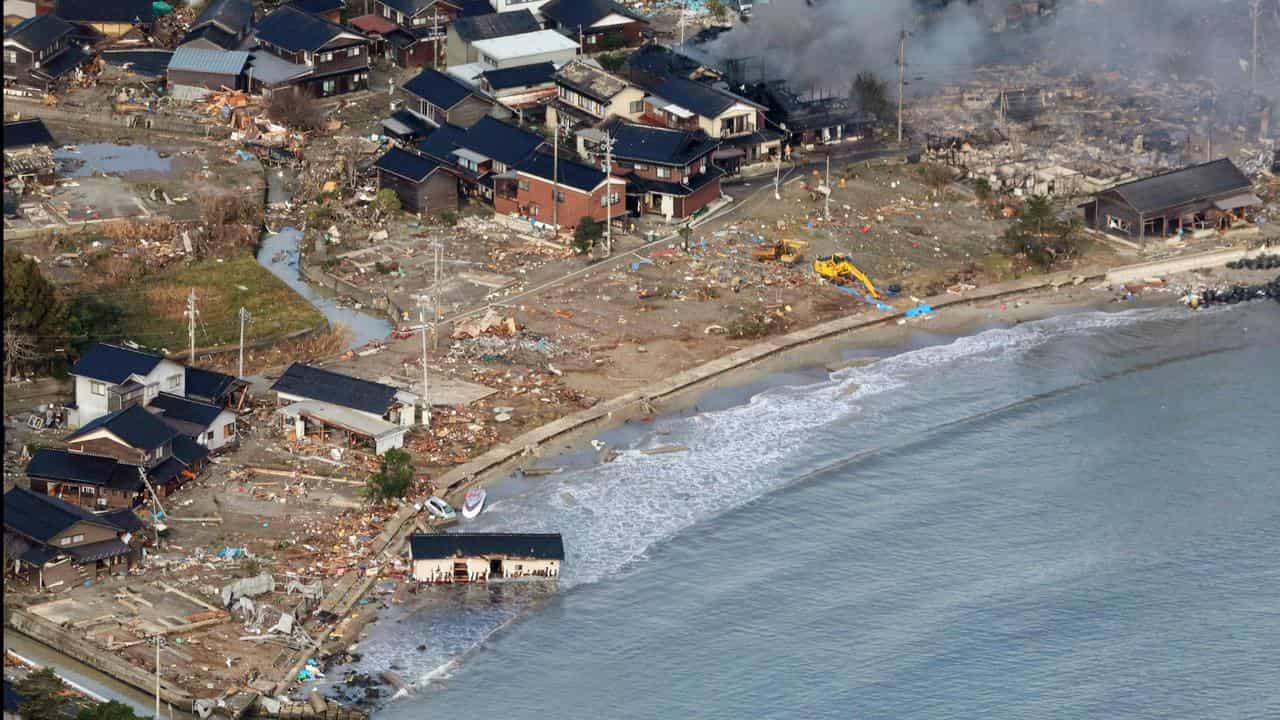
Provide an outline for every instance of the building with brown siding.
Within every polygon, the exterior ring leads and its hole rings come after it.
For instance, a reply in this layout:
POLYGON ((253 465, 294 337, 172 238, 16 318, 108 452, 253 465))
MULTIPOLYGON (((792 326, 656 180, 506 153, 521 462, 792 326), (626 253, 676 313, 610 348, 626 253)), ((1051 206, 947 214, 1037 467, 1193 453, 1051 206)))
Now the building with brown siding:
POLYGON ((393 148, 377 160, 374 166, 377 172, 379 190, 391 189, 399 199, 405 211, 423 214, 457 209, 459 204, 457 178, 446 170, 436 161, 419 154, 398 148, 393 148))
POLYGON ((415 102, 414 112, 433 125, 452 124, 462 128, 468 128, 491 112, 496 103, 491 99, 479 94, 455 78, 432 69, 426 69, 404 84, 403 89, 412 96, 415 102))
POLYGON ((16 560, 14 568, 5 567, 6 574, 13 571, 34 581, 38 589, 45 590, 79 584, 106 574, 123 574, 131 564, 134 552, 129 542, 143 526, 135 514, 127 510, 96 514, 78 506, 29 490, 15 487, 4 494, 5 547, 16 560))
POLYGON ((539 9, 549 29, 554 29, 580 42, 584 54, 640 46, 649 30, 649 23, 640 16, 613 0, 551 0, 539 9))
POLYGON ((259 22, 255 35, 262 49, 291 64, 305 68, 305 73, 290 79, 290 84, 316 97, 325 97, 368 88, 369 60, 369 40, 364 36, 287 5, 278 8, 259 22))

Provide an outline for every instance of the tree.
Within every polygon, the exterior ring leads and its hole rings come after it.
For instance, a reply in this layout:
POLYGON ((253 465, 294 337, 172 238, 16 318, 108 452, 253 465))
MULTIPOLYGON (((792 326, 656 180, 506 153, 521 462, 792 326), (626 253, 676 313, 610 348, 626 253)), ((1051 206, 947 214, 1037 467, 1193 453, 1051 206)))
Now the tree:
POLYGON ((31 673, 24 678, 14 683, 14 688, 23 699, 19 707, 19 714, 28 720, 66 720, 70 703, 65 683, 48 666, 31 673))
POLYGON ((3 286, 5 349, 16 354, 15 358, 6 357, 5 372, 10 376, 22 367, 28 367, 40 355, 48 356, 65 334, 65 307, 59 298, 55 287, 41 272, 37 262, 13 250, 4 250, 3 286))
POLYGON ((311 95, 301 92, 294 92, 287 90, 281 90, 273 93, 267 107, 267 114, 269 119, 296 129, 307 131, 321 129, 325 122, 324 113, 318 102, 311 95))
POLYGON ((871 114, 880 122, 887 122, 893 118, 893 107, 889 100, 887 82, 881 80, 871 72, 857 74, 853 82, 850 95, 857 102, 861 109, 871 114))
POLYGON ((129 706, 114 700, 82 708, 78 714, 76 720, 143 720, 129 706))
POLYGON ((718 22, 723 22, 727 16, 728 10, 723 0, 707 0, 705 6, 710 15, 718 22))
POLYGON ((379 470, 368 478, 364 492, 366 499, 374 503, 381 503, 400 498, 406 494, 412 485, 413 477, 412 458, 408 452, 398 447, 386 452, 381 458, 379 470))
POLYGON ((1028 261, 1046 271, 1050 270, 1057 262, 1077 256, 1080 251, 1079 233, 1080 223, 1078 219, 1065 220, 1058 218, 1049 199, 1044 196, 1032 196, 1018 212, 1012 225, 1004 234, 1008 254, 1025 256, 1028 261))
POLYGON ((627 57, 624 53, 617 52, 615 53, 607 53, 599 55, 596 59, 605 70, 613 74, 620 74, 625 68, 627 57))
POLYGON ((584 255, 592 251, 603 236, 604 230, 604 225, 587 215, 580 219, 573 236, 573 247, 578 254, 584 255))
POLYGON ((377 191, 372 204, 380 213, 387 214, 399 213, 402 209, 402 204, 400 198, 392 188, 384 188, 377 191))

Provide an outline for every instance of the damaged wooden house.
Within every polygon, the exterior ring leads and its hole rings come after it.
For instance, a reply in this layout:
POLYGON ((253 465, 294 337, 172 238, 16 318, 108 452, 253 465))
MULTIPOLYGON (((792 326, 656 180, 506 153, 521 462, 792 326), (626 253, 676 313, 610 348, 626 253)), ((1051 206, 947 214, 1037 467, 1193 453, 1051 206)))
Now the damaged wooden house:
POLYGON ((317 431, 315 436, 323 442, 335 435, 349 448, 360 442, 370 445, 378 455, 390 449, 403 447, 405 435, 415 422, 416 394, 382 383, 370 381, 295 362, 272 386, 281 407, 277 411, 297 440, 307 437, 309 427, 317 431))
MULTIPOLYGON (((53 91, 60 81, 70 76, 91 57, 78 38, 76 26, 57 15, 43 14, 26 19, 4 33, 4 84, 6 93, 25 94, 43 94, 53 91)), ((6 148, 8 147, 8 125, 5 126, 6 148)))
POLYGON ((11 191, 16 198, 30 192, 34 187, 52 185, 56 175, 56 166, 52 153, 55 141, 42 120, 37 118, 4 123, 4 178, 6 198, 11 191))
POLYGON ((132 511, 125 510, 96 514, 76 505, 26 489, 15 487, 4 493, 5 558, 13 563, 4 570, 30 582, 39 590, 50 590, 82 584, 106 574, 123 574, 133 564, 137 534, 144 525, 132 511))
POLYGON ((456 583, 479 582, 525 578, 556 579, 565 554, 561 534, 475 533, 412 534, 409 539, 413 579, 423 583, 456 583))
POLYGON ((1224 158, 1117 185, 1094 195, 1093 199, 1081 205, 1086 226, 1142 244, 1154 240, 1206 231, 1225 230, 1248 221, 1264 203, 1253 191, 1252 182, 1228 159, 1224 158))

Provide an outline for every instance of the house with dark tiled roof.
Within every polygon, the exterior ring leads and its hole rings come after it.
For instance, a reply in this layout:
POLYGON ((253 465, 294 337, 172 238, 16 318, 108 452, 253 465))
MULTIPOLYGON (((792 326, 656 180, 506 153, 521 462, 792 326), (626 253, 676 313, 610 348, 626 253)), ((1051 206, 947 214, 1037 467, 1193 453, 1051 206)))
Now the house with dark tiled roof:
POLYGON ((145 499, 145 485, 138 466, 125 463, 111 457, 72 452, 66 449, 42 448, 34 453, 25 470, 31 490, 99 512, 114 509, 136 507, 145 499))
POLYGON ((211 0, 191 24, 179 47, 191 47, 214 50, 238 50, 250 34, 254 15, 252 0, 211 0))
POLYGON ((409 541, 413 578, 420 582, 483 582, 517 578, 557 578, 565 556, 562 538, 557 534, 474 533, 411 534, 409 541))
MULTIPOLYGON (((612 160, 615 174, 626 178, 628 185, 628 207, 635 212, 661 215, 669 221, 686 219, 721 197, 720 181, 725 172, 712 161, 713 154, 720 145, 721 140, 709 136, 701 130, 679 130, 617 121, 606 128, 613 140, 612 160)), ((597 162, 604 162, 604 156, 597 149, 590 151, 597 162)))
POLYGON ((157 14, 152 0, 55 0, 53 13, 65 20, 109 38, 117 38, 135 29, 148 34, 152 31, 157 14))
POLYGON ((358 441, 370 443, 377 454, 382 454, 388 449, 402 447, 405 434, 414 423, 418 395, 384 383, 371 381, 300 363, 293 363, 272 386, 281 407, 277 412, 297 439, 304 437, 309 428, 318 428, 321 438, 345 437, 349 444, 358 441))
POLYGON ((648 21, 636 13, 613 0, 551 0, 539 8, 548 29, 556 30, 580 42, 584 53, 600 52, 639 46, 650 33, 648 21))
POLYGON ((185 370, 183 366, 162 356, 109 343, 94 343, 71 368, 70 375, 75 378, 75 403, 68 407, 68 424, 72 427, 80 427, 105 415, 135 403, 146 405, 162 391, 180 395, 185 395, 185 370))
POLYGON ((332 23, 340 24, 342 14, 347 6, 344 0, 291 0, 288 4, 302 11, 320 18, 332 23))
POLYGON ((6 89, 24 89, 45 92, 82 65, 90 56, 76 40, 76 29, 73 24, 55 14, 43 14, 29 18, 4 32, 4 81, 6 89))
POLYGON ((391 189, 399 199, 403 209, 409 212, 424 214, 458 210, 459 203, 457 178, 437 161, 419 153, 399 148, 391 148, 374 163, 379 189, 391 189))
POLYGON ((166 496, 197 475, 209 455, 209 449, 190 436, 183 433, 161 419, 163 412, 159 407, 154 412, 137 403, 89 422, 65 438, 69 452, 115 459, 121 463, 144 468, 149 481, 161 496, 166 496))
POLYGON ((433 69, 426 69, 401 86, 412 98, 410 109, 430 124, 436 126, 451 124, 466 128, 474 124, 492 111, 496 103, 493 99, 485 96, 456 78, 433 69))
POLYGON ((1143 243, 1156 239, 1207 229, 1225 229, 1252 216, 1264 202, 1253 192, 1252 181, 1229 159, 1223 158, 1210 162, 1194 165, 1117 185, 1097 193, 1092 200, 1082 205, 1085 223, 1095 229, 1143 243))
POLYGON ((370 41, 362 35, 289 5, 278 8, 260 21, 254 32, 260 49, 289 64, 303 68, 303 73, 291 76, 289 85, 298 87, 316 97, 325 97, 366 89, 368 85, 370 41))
POLYGON ((485 70, 478 79, 478 84, 481 89, 519 117, 522 123, 541 125, 545 120, 546 105, 557 96, 555 63, 541 62, 512 68, 485 70))
POLYGON ((213 453, 238 443, 237 417, 235 413, 220 405, 162 392, 150 402, 147 408, 159 417, 162 422, 181 434, 193 439, 213 453))
POLYGON ((142 526, 137 517, 128 511, 97 514, 79 506, 27 489, 15 487, 4 494, 3 507, 6 546, 16 558, 17 573, 30 579, 42 591, 79 584, 106 574, 123 574, 133 562, 134 550, 130 543, 142 526))
POLYGON ((247 399, 249 390, 249 383, 233 376, 201 368, 185 367, 185 396, 194 399, 230 408, 238 411, 247 399))
POLYGON ((596 167, 561 158, 557 159, 545 152, 536 152, 506 172, 494 175, 494 204, 496 212, 528 221, 532 226, 560 231, 575 229, 585 217, 601 222, 621 219, 626 213, 624 200, 627 184, 626 180, 608 176, 596 167))
POLYGON ((766 107, 721 87, 672 75, 646 85, 647 93, 638 122, 675 129, 700 130, 723 141, 715 159, 723 168, 733 172, 741 166, 773 160, 776 153, 780 153, 786 133, 770 124, 766 117, 766 107))
POLYGON ((397 29, 384 35, 388 45, 388 57, 399 67, 407 68, 443 65, 445 61, 445 44, 449 25, 462 14, 464 3, 457 0, 374 0, 374 13, 395 23, 397 29))

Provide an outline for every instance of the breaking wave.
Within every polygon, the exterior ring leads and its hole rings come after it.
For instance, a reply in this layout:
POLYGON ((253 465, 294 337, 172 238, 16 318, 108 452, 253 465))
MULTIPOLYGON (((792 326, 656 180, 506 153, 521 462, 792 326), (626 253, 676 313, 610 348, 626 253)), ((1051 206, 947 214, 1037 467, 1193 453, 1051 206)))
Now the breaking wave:
MULTIPOLYGON (((734 407, 689 417, 659 419, 650 433, 610 463, 547 477, 530 493, 493 502, 481 517, 465 526, 467 531, 561 532, 567 552, 558 591, 612 578, 643 561, 650 549, 689 528, 746 505, 832 465, 845 463, 937 428, 984 416, 1027 401, 1000 391, 1005 384, 999 372, 982 372, 982 366, 1009 361, 1034 372, 1034 351, 1053 341, 1075 337, 1091 342, 1118 328, 1186 317, 1177 310, 1133 310, 1116 313, 1095 312, 1061 316, 985 332, 885 358, 870 365, 834 372, 825 382, 771 388, 734 407), (688 451, 645 455, 644 447, 671 443, 687 445, 688 451)), ((407 676, 425 683, 445 677, 467 653, 482 651, 485 641, 555 594, 535 584, 509 583, 484 586, 425 588, 418 598, 427 604, 392 626, 379 623, 361 649, 368 667, 405 667, 407 676), (410 651, 420 642, 428 646, 426 653, 410 651)))

